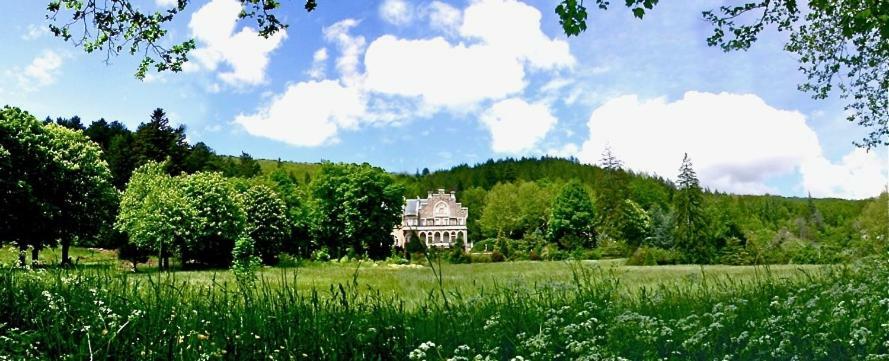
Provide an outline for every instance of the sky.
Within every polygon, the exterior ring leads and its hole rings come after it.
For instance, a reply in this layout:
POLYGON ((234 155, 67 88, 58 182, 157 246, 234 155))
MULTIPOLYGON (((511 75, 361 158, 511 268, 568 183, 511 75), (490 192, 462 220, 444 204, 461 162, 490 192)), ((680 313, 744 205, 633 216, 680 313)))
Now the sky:
MULTIPOLYGON (((684 154, 688 154, 704 186, 714 190, 745 194, 855 198, 873 197, 887 187, 889 160, 886 147, 866 151, 851 144, 865 135, 865 130, 845 120, 842 99, 815 100, 796 88, 804 80, 794 55, 782 50, 788 34, 768 30, 749 51, 726 53, 705 44, 712 27, 701 19, 701 11, 719 7, 721 0, 662 2, 640 21, 618 2, 608 11, 591 10, 586 33, 567 39, 553 11, 557 0, 355 1, 321 1, 316 12, 305 13, 298 2, 285 2, 279 15, 290 27, 269 38, 258 37, 253 22, 237 20, 239 0, 194 0, 169 28, 167 43, 196 39, 197 47, 182 73, 152 73, 142 82, 133 77, 139 57, 125 55, 108 59, 102 54, 89 54, 48 34, 44 1, 5 1, 0 6, 5 21, 0 24, 0 103, 20 107, 40 118, 78 115, 87 123, 97 119, 118 120, 133 129, 157 107, 165 109, 173 123, 186 125, 189 142, 203 141, 221 154, 251 153, 254 157, 309 162, 321 161, 368 162, 394 172, 443 169, 463 163, 474 164, 492 158, 550 155, 575 158, 596 165, 607 146, 629 169, 675 179, 684 154)), ((173 6, 174 0, 136 0, 143 9, 163 9, 173 6)))

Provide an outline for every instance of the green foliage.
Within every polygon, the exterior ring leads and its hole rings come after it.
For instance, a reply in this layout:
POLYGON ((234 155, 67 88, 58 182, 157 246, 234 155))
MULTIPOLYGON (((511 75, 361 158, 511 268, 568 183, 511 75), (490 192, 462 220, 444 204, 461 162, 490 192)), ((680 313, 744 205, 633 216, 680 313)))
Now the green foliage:
POLYGON ((674 196, 674 220, 675 224, 674 237, 676 248, 680 250, 688 262, 695 263, 706 263, 710 262, 715 252, 715 248, 706 233, 707 222, 703 207, 703 195, 690 160, 686 154, 683 160, 678 179, 677 190, 674 196))
POLYGON ((665 249, 654 247, 643 246, 636 249, 627 261, 627 265, 648 266, 663 265, 667 265, 680 263, 683 256, 674 250, 665 249))
POLYGON ((291 234, 286 205, 271 188, 261 184, 254 184, 240 194, 243 211, 246 216, 246 225, 249 236, 255 243, 255 251, 264 264, 275 264, 278 256, 285 248, 293 248, 284 246, 291 234))
POLYGON ((889 192, 885 191, 869 202, 864 208, 856 220, 856 226, 861 235, 863 248, 867 255, 885 253, 889 247, 889 192))
POLYGON ((186 175, 177 177, 178 182, 187 201, 196 212, 197 220, 195 230, 191 237, 187 238, 182 250, 182 258, 184 262, 194 262, 201 265, 227 267, 231 264, 232 250, 236 240, 246 229, 246 217, 236 191, 232 184, 219 173, 200 172, 193 175, 186 175))
POLYGON ((547 233, 547 239, 551 242, 557 243, 564 249, 571 249, 595 246, 595 236, 594 223, 596 216, 590 196, 579 181, 573 181, 564 185, 553 201, 549 221, 547 233))
POLYGON ((496 185, 489 191, 485 201, 485 208, 479 221, 482 231, 489 236, 501 236, 519 239, 527 233, 538 231, 545 231, 548 220, 552 202, 553 186, 545 182, 517 182, 515 183, 501 183, 496 185))
MULTIPOLYGON (((44 360, 75 359, 157 360, 178 359, 269 360, 269 354, 281 359, 344 360, 363 359, 520 359, 730 359, 779 360, 797 358, 806 360, 879 359, 888 352, 884 341, 889 337, 885 300, 889 287, 889 263, 883 257, 855 266, 809 270, 805 276, 788 277, 747 268, 745 278, 740 278, 736 267, 719 274, 719 268, 675 267, 622 268, 619 274, 575 264, 561 282, 505 283, 485 287, 462 281, 477 293, 466 294, 447 286, 447 302, 432 288, 420 292, 415 307, 403 293, 382 291, 362 283, 302 291, 294 278, 282 277, 281 283, 259 282, 239 293, 221 282, 186 282, 183 278, 123 275, 104 270, 55 271, 43 273, 0 271, 0 336, 0 354, 13 359, 44 360), (656 287, 627 287, 623 273, 633 273, 640 278, 661 277, 666 282, 656 287)), ((446 265, 447 271, 497 270, 513 275, 517 267, 536 271, 551 265, 532 263, 501 265, 446 265)), ((355 265, 322 265, 308 271, 324 277, 337 270, 350 279, 355 265)), ((428 270, 394 270, 388 267, 377 272, 403 278, 419 273, 429 282, 428 270)))
MULTIPOLYGON (((107 163, 103 162, 101 149, 86 137, 81 130, 73 130, 52 123, 42 124, 29 114, 16 108, 4 107, 0 113, 0 194, 4 194, 0 202, 0 219, 0 242, 13 241, 22 249, 30 245, 36 252, 45 246, 55 246, 54 241, 60 239, 63 250, 61 263, 68 263, 68 249, 74 240, 98 236, 101 226, 111 220, 118 195, 111 185, 111 175, 107 163)), ((72 124, 80 124, 79 119, 72 124)))
POLYGON ((334 257, 338 257, 351 250, 356 255, 366 255, 374 259, 384 259, 389 255, 393 242, 390 234, 394 226, 401 221, 404 192, 404 188, 397 184, 383 169, 366 165, 324 163, 318 176, 312 184, 312 192, 315 204, 314 227, 315 238, 330 249, 334 257))
POLYGON ((465 250, 465 244, 461 234, 457 239, 453 246, 448 253, 448 262, 452 264, 460 264, 471 263, 471 258, 465 250))
POLYGON ((243 287, 252 287, 256 279, 256 272, 261 266, 262 262, 256 249, 254 240, 247 235, 242 235, 236 239, 232 252, 232 263, 231 268, 239 284, 243 287))
POLYGON ((620 209, 621 213, 619 220, 619 224, 620 233, 629 246, 634 248, 640 246, 645 240, 651 236, 652 228, 652 222, 647 212, 632 200, 626 199, 620 209))
POLYGON ((192 241, 198 236, 201 220, 198 210, 183 190, 182 180, 168 176, 162 163, 149 162, 135 170, 120 201, 120 208, 115 225, 116 229, 127 234, 132 246, 138 249, 149 250, 159 256, 162 268, 168 267, 167 259, 175 253, 184 252, 192 241))

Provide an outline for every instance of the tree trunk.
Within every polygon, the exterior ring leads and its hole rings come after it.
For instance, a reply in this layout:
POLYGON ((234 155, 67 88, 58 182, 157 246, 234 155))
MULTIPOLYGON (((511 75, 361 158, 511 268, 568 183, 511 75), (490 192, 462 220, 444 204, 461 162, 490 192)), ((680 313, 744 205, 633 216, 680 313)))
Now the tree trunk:
POLYGON ((71 261, 69 257, 70 241, 71 240, 62 240, 61 245, 62 250, 61 257, 61 264, 62 266, 66 266, 71 265, 71 261))
POLYGON ((33 247, 31 251, 31 259, 32 267, 36 267, 38 265, 39 255, 39 250, 37 247, 33 247))

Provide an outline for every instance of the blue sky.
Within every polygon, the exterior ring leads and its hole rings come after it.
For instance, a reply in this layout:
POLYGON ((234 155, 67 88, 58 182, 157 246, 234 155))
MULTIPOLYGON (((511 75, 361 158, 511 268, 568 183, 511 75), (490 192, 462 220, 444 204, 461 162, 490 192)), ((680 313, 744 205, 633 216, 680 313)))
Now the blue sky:
MULTIPOLYGON (((169 42, 195 38, 198 44, 185 73, 152 75, 144 83, 133 78, 137 57, 113 57, 107 65, 103 54, 87 54, 47 34, 42 1, 3 2, 0 7, 6 21, 0 24, 0 103, 19 106, 40 117, 80 115, 86 122, 98 119, 119 120, 133 128, 156 107, 165 108, 174 122, 186 124, 190 142, 204 141, 220 153, 237 154, 245 150, 256 157, 302 161, 370 162, 392 171, 412 172, 425 167, 436 169, 501 157, 545 154, 575 157, 594 164, 608 145, 629 168, 674 178, 684 152, 689 153, 705 186, 731 192, 864 198, 878 194, 887 185, 887 148, 865 152, 852 145, 865 131, 844 120, 841 99, 815 100, 795 89, 803 79, 794 56, 781 50, 787 35, 768 31, 750 51, 727 54, 704 43, 712 28, 700 18, 700 11, 720 6, 721 1, 663 2, 641 22, 618 4, 607 12, 591 11, 586 33, 569 39, 562 34, 553 10, 557 1, 478 0, 474 1, 375 1, 321 2, 317 11, 307 15, 296 3, 286 2, 282 15, 290 28, 269 40, 256 37, 250 23, 236 23, 238 0, 195 0, 170 29, 169 42)), ((141 6, 161 9, 174 0, 145 0, 141 6)))

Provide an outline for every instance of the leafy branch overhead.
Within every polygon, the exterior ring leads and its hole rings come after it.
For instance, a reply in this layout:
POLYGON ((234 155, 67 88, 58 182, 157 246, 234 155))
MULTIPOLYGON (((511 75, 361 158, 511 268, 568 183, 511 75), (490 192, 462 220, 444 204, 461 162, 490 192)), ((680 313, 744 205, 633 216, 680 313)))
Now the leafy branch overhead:
MULTIPOLYGON (((47 7, 47 19, 51 21, 49 28, 52 34, 81 48, 88 53, 105 51, 107 63, 112 57, 124 53, 141 56, 142 58, 135 74, 138 79, 143 79, 152 68, 159 72, 168 71, 179 72, 188 60, 187 54, 197 46, 193 38, 170 46, 165 39, 168 24, 189 5, 190 0, 178 0, 177 5, 168 10, 149 12, 140 10, 131 0, 52 0, 47 7)), ((259 29, 259 35, 267 38, 287 27, 273 12, 282 5, 278 0, 239 0, 243 7, 239 15, 239 19, 254 19, 259 29)), ((306 11, 311 12, 317 7, 316 0, 306 0, 304 7, 306 11)))
MULTIPOLYGON (((800 70, 808 79, 797 87, 801 90, 811 93, 814 99, 826 99, 835 86, 839 91, 839 97, 847 101, 844 107, 848 120, 869 130, 869 135, 854 144, 869 149, 889 144, 889 62, 889 0, 812 0, 806 5, 794 0, 760 0, 736 5, 721 6, 718 10, 702 11, 702 18, 714 26, 712 35, 707 38, 708 45, 717 46, 727 52, 748 49, 757 41, 761 32, 768 27, 773 27, 782 32, 790 32, 790 37, 784 48, 797 56, 800 70)), ((587 12, 582 0, 563 0, 555 9, 566 36, 578 35, 586 29, 587 12)), ((634 16, 640 19, 657 4, 658 0, 626 0, 625 5, 632 10, 634 16)), ((596 0, 597 7, 606 10, 610 3, 605 0, 596 0)))
MULTIPOLYGON (((769 27, 790 34, 784 50, 797 55, 800 70, 807 78, 797 88, 823 100, 836 88, 844 101, 847 119, 868 130, 869 134, 855 144, 869 149, 889 144, 889 32, 889 0, 813 0, 803 3, 796 0, 748 0, 702 12, 703 19, 713 25, 713 33, 706 40, 709 45, 728 51, 747 50, 757 41, 761 32, 769 27)), ((54 0, 49 3, 47 18, 51 20, 50 30, 53 34, 82 48, 87 52, 106 51, 106 61, 122 52, 143 57, 135 75, 141 80, 152 69, 159 71, 181 71, 189 52, 196 47, 193 39, 169 46, 165 40, 169 23, 188 6, 191 0, 180 0, 172 9, 144 13, 129 0, 54 0)), ((279 0, 239 0, 242 7, 240 18, 254 20, 261 36, 268 37, 287 27, 274 13, 282 6, 279 0)), ((563 0, 554 8, 564 32, 567 36, 577 36, 587 30, 588 11, 583 0, 563 0)), ((624 0, 623 4, 631 11, 634 17, 641 19, 659 4, 659 0, 624 0)), ((593 0, 589 5, 606 11, 612 3, 607 0, 593 0)), ((317 7, 317 0, 305 0, 304 9, 309 13, 317 7)))

